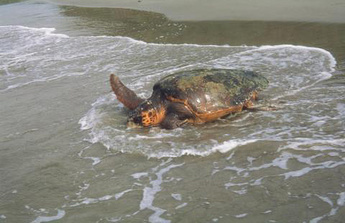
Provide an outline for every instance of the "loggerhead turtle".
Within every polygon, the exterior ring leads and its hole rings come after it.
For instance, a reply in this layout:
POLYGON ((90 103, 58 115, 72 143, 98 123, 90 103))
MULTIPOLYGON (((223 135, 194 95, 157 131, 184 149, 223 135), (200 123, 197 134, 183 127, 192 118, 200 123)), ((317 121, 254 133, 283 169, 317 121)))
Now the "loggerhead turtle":
POLYGON ((128 119, 128 126, 142 126, 146 127, 153 126, 159 126, 165 129, 172 129, 180 126, 186 123, 199 124, 215 120, 240 111, 253 106, 253 101, 257 99, 257 91, 268 87, 268 80, 264 77, 253 71, 226 69, 199 69, 197 70, 183 71, 167 76, 160 80, 154 85, 152 96, 145 100, 139 97, 122 83, 117 76, 111 73, 110 78, 111 86, 118 100, 124 104, 124 106, 131 110, 128 119))

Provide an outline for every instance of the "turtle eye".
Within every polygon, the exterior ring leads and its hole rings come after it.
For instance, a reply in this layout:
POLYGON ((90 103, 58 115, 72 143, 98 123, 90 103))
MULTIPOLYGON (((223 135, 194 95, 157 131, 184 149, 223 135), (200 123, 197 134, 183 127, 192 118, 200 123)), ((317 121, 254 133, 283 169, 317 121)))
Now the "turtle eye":
POLYGON ((142 122, 142 117, 141 116, 137 116, 133 118, 133 122, 135 123, 139 123, 138 124, 142 122))
POLYGON ((135 123, 136 124, 141 124, 142 122, 142 118, 141 113, 135 110, 133 111, 129 114, 129 116, 128 121, 131 122, 135 123))

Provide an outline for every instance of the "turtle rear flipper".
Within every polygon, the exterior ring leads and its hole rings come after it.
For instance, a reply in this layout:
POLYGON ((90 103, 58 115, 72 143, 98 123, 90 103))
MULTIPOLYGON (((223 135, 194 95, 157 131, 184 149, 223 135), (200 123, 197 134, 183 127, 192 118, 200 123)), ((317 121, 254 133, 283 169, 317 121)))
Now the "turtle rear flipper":
POLYGON ((281 109, 282 107, 271 105, 267 105, 269 106, 258 106, 246 107, 245 109, 252 112, 263 111, 275 111, 281 109))
POLYGON ((124 85, 116 75, 112 74, 110 76, 110 82, 112 89, 117 97, 118 100, 126 107, 131 110, 134 110, 137 106, 145 100, 141 98, 136 95, 136 93, 131 90, 124 85))

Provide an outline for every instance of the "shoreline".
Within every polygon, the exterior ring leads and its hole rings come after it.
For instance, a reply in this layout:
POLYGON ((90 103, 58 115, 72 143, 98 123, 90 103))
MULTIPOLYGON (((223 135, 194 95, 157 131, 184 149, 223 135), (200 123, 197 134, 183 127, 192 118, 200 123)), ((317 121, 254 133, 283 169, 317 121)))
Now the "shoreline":
POLYGON ((118 0, 114 1, 106 0, 100 0, 96 2, 89 0, 39 0, 42 2, 47 2, 60 5, 71 6, 101 8, 119 8, 140 10, 160 13, 166 15, 170 20, 177 21, 265 21, 298 22, 310 22, 333 23, 345 23, 345 2, 342 0, 331 0, 326 2, 322 0, 304 0, 304 2, 292 0, 287 1, 265 0, 259 2, 254 0, 216 0, 212 1, 194 0, 167 0, 159 2, 156 0, 118 0))
MULTIPOLYGON (((97 36, 101 35, 110 36, 124 36, 149 43, 176 44, 225 45, 237 46, 246 45, 251 46, 274 45, 288 44, 315 47, 324 49, 332 53, 343 69, 345 64, 345 23, 306 22, 276 21, 241 20, 191 21, 176 21, 172 20, 162 13, 142 10, 105 7, 89 7, 67 6, 50 2, 66 1, 68 0, 31 0, 20 3, 16 0, 11 0, 13 4, 4 5, 0 11, 2 18, 0 24, 7 25, 19 25, 31 27, 55 27, 58 33, 75 36, 97 36), (37 18, 50 18, 41 20, 37 18)), ((141 0, 144 1, 154 1, 152 0, 141 0)), ((132 5, 136 0, 132 0, 132 5)))
POLYGON ((337 59, 344 60, 345 56, 344 51, 343 37, 345 36, 345 23, 322 23, 288 22, 256 21, 172 21, 163 14, 131 9, 78 7, 74 6, 60 6, 61 14, 66 18, 78 18, 76 22, 77 27, 83 27, 87 24, 88 35, 126 36, 138 40, 147 42, 167 44, 182 44, 219 45, 228 45, 237 46, 246 45, 255 46, 288 44, 315 47, 321 48, 331 52, 337 59), (96 30, 96 33, 91 33, 91 30, 96 30))

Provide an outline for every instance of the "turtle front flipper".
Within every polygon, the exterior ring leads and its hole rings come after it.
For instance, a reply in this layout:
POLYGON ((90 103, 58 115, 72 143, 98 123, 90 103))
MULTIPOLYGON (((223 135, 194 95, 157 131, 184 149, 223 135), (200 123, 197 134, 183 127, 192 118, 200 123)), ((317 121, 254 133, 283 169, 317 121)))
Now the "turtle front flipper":
POLYGON ((112 74, 110 76, 110 82, 112 89, 117 97, 118 100, 126 107, 131 110, 134 110, 137 106, 145 100, 141 98, 136 95, 136 93, 131 90, 124 85, 116 75, 112 74))
POLYGON ((177 128, 187 123, 192 119, 193 119, 193 115, 191 111, 183 104, 179 103, 170 103, 167 107, 167 114, 165 118, 160 124, 161 128, 168 129, 172 129, 177 128))
POLYGON ((188 122, 188 119, 182 120, 179 118, 177 114, 171 113, 169 114, 168 114, 164 120, 160 123, 160 127, 164 129, 174 129, 179 127, 188 122))

